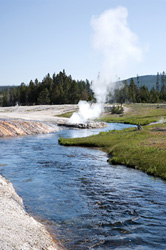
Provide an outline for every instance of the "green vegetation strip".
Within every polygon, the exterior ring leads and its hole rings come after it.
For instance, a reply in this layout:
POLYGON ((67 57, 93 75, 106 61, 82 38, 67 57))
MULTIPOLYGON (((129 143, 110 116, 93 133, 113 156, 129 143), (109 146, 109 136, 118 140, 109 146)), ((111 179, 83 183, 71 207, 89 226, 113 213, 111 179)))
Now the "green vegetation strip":
POLYGON ((109 122, 119 123, 130 124, 136 124, 136 126, 139 122, 142 125, 147 125, 153 122, 157 122, 158 121, 158 117, 156 116, 149 117, 151 116, 144 117, 140 116, 124 117, 112 117, 108 116, 110 117, 105 116, 105 117, 101 119, 102 121, 109 122))
POLYGON ((69 139, 59 138, 59 144, 67 146, 76 146, 97 147, 101 148, 107 152, 110 155, 109 162, 113 164, 121 164, 141 170, 151 175, 160 177, 166 180, 166 127, 166 123, 161 124, 157 124, 149 126, 145 126, 142 131, 138 131, 137 129, 133 128, 117 131, 101 132, 100 134, 84 138, 79 138, 69 139))
POLYGON ((60 117, 70 118, 75 111, 71 111, 73 112, 68 112, 58 115, 55 116, 60 117))
POLYGON ((130 104, 128 105, 124 105, 127 110, 128 108, 128 112, 126 112, 122 115, 123 114, 119 115, 116 114, 112 115, 108 113, 108 114, 103 116, 101 119, 102 121, 109 122, 117 122, 129 124, 136 124, 140 123, 142 126, 147 125, 151 123, 166 119, 166 105, 164 104, 130 104))

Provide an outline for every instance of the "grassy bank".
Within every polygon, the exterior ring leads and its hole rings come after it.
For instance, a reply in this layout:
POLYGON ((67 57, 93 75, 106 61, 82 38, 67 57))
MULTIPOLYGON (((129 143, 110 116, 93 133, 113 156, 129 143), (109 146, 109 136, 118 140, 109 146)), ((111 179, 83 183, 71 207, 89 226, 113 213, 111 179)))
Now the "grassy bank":
POLYGON ((106 151, 110 155, 109 162, 115 164, 123 164, 129 167, 139 169, 149 174, 160 177, 166 180, 166 127, 166 123, 158 125, 145 126, 142 131, 139 131, 134 128, 126 129, 122 131, 116 131, 102 132, 98 135, 82 138, 67 139, 61 138, 59 140, 59 144, 67 146, 78 146, 95 147, 99 147, 106 151))
MULTIPOLYGON (((113 164, 121 164, 141 170, 149 174, 160 177, 166 180, 166 121, 165 123, 143 126, 143 130, 139 131, 134 128, 126 129, 122 131, 117 131, 103 132, 98 135, 92 136, 86 138, 82 138, 68 139, 60 138, 59 143, 66 146, 78 146, 95 147, 99 147, 106 151, 110 155, 109 162, 113 164)), ((162 120, 166 120, 166 104, 132 104, 128 105, 125 105, 125 113, 122 115, 107 113, 103 114, 101 118, 102 121, 111 122, 119 122, 133 124, 138 124, 145 125, 162 120)))
POLYGON ((128 104, 130 105, 125 105, 125 110, 128 110, 123 115, 113 114, 113 115, 108 113, 103 115, 101 118, 102 121, 109 122, 119 122, 129 124, 136 124, 140 123, 142 125, 147 125, 153 122, 156 122, 160 120, 161 119, 166 119, 166 104, 128 104))

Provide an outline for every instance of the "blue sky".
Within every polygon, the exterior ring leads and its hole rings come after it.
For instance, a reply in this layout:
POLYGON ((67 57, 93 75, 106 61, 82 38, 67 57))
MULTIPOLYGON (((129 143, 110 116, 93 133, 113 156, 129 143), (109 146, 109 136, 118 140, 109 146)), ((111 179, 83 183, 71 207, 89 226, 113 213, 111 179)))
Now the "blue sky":
POLYGON ((126 68, 125 73, 117 75, 122 79, 138 75, 155 74, 158 72, 166 71, 166 34, 165 30, 166 18, 165 9, 166 11, 166 0, 62 0, 0 0, 0 85, 18 85, 22 82, 28 83, 36 78, 41 81, 47 73, 53 74, 65 69, 67 75, 71 75, 73 79, 83 80, 87 79, 92 80, 97 77, 101 67, 102 61, 102 55, 94 49, 92 42, 93 30, 91 22, 93 16, 98 17, 105 11, 120 6, 127 8, 128 12, 128 16, 127 20, 130 30, 137 35, 139 46, 143 52, 143 57, 141 62, 132 65, 132 63, 126 68))

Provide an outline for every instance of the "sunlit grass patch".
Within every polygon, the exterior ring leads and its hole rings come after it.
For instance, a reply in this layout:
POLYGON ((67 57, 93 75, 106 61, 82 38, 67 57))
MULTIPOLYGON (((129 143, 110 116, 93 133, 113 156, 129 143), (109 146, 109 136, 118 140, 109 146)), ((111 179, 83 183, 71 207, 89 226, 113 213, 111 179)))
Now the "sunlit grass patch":
POLYGON ((166 180, 166 130, 161 128, 166 128, 166 124, 162 124, 159 131, 155 129, 157 125, 153 125, 144 127, 142 131, 138 131, 137 129, 133 128, 125 129, 120 131, 116 131, 102 132, 99 134, 84 138, 80 138, 68 139, 60 138, 59 141, 60 144, 68 146, 75 146, 98 147, 102 148, 110 155, 109 162, 113 164, 121 164, 141 170, 149 174, 160 177, 166 180))
POLYGON ((166 105, 164 104, 132 104, 124 106, 127 108, 128 112, 125 112, 123 115, 111 114, 112 113, 102 116, 101 120, 107 122, 119 122, 129 124, 136 124, 140 123, 142 125, 147 125, 154 122, 159 122, 157 121, 166 119, 166 105))
POLYGON ((71 111, 73 112, 68 112, 58 115, 55 116, 61 117, 70 118, 75 111, 71 111))

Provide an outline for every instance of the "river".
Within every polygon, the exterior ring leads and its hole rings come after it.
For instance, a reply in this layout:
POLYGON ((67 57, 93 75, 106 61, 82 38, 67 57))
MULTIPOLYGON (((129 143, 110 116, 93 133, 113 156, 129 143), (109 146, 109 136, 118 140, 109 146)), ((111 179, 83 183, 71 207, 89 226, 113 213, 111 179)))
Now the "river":
POLYGON ((96 149, 73 147, 65 147, 58 144, 59 137, 79 137, 97 133, 101 131, 112 129, 122 129, 131 125, 117 124, 110 124, 108 128, 92 130, 65 129, 56 133, 50 134, 0 139, 0 174, 12 182, 17 192, 23 199, 26 210, 42 221, 49 229, 55 238, 58 237, 65 247, 70 250, 80 250, 95 249, 99 250, 116 249, 143 249, 147 250, 154 249, 166 249, 166 183, 160 179, 149 176, 140 171, 128 168, 124 166, 113 166, 107 163, 108 158, 106 153, 96 149))

